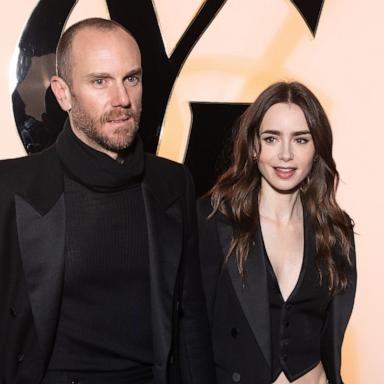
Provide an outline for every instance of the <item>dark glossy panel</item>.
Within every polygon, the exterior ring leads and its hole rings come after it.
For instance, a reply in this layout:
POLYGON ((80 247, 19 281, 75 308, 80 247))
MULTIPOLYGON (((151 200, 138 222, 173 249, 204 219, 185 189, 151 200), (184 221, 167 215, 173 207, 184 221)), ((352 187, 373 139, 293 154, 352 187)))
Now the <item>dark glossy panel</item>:
POLYGON ((47 147, 55 141, 65 119, 66 115, 59 107, 49 87, 48 79, 55 73, 55 50, 65 22, 70 13, 75 1, 63 0, 59 1, 45 0, 40 0, 33 12, 25 28, 19 43, 19 54, 17 70, 17 77, 18 83, 12 96, 14 116, 17 128, 27 153, 37 152, 47 147))
MULTIPOLYGON (((47 147, 54 142, 63 125, 66 115, 59 107, 49 87, 49 78, 55 73, 55 49, 65 23, 76 3, 76 0, 40 0, 27 23, 19 44, 20 52, 17 69, 18 84, 12 96, 14 115, 19 134, 28 153, 37 152, 47 147)), ((149 152, 156 152, 160 131, 171 90, 178 74, 188 54, 227 0, 207 0, 201 8, 179 41, 171 57, 167 57, 152 0, 106 0, 111 17, 129 29, 137 39, 142 50, 144 74, 144 88, 141 130, 145 148, 149 152)), ((321 12, 323 0, 291 0, 302 15, 312 32, 315 33, 321 12)))
MULTIPOLYGON (((55 72, 55 61, 54 52, 65 23, 76 1, 40 0, 32 14, 23 33, 20 43, 20 53, 18 65, 18 84, 12 98, 16 124, 24 145, 28 153, 37 152, 52 144, 61 130, 66 116, 61 110, 48 87, 48 80, 55 72)), ((112 19, 118 21, 134 34, 141 48, 143 58, 144 80, 143 113, 140 131, 147 151, 156 152, 160 131, 171 90, 178 74, 190 51, 226 0, 207 0, 181 38, 174 52, 170 58, 166 54, 155 11, 151 0, 107 0, 106 2, 112 19)))
POLYGON ((185 160, 185 164, 189 167, 195 182, 196 194, 199 197, 208 191, 213 185, 217 177, 223 170, 227 168, 231 160, 232 134, 233 128, 236 128, 237 122, 239 117, 249 105, 241 103, 236 104, 226 103, 191 103, 193 119, 188 149, 185 160))
POLYGON ((112 19, 119 22, 132 32, 139 44, 142 54, 142 63, 144 72, 143 81, 143 109, 141 127, 141 135, 143 139, 145 148, 149 152, 155 153, 158 143, 159 135, 170 93, 179 71, 194 45, 211 22, 226 0, 207 0, 187 29, 179 41, 172 55, 168 58, 166 53, 153 4, 151 0, 132 0, 128 1, 114 0, 107 0, 108 8, 112 19))
POLYGON ((323 5, 325 0, 291 0, 298 10, 302 16, 314 36, 315 36, 318 25, 320 18, 323 5))

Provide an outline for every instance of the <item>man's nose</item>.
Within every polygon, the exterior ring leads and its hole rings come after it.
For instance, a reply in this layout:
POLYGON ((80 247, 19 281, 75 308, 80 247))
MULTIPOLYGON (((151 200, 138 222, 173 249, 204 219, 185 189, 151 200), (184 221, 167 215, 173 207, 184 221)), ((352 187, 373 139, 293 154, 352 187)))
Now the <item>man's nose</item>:
POLYGON ((112 106, 117 107, 129 107, 130 105, 130 100, 129 93, 127 87, 123 84, 117 84, 114 88, 113 100, 112 101, 112 106))

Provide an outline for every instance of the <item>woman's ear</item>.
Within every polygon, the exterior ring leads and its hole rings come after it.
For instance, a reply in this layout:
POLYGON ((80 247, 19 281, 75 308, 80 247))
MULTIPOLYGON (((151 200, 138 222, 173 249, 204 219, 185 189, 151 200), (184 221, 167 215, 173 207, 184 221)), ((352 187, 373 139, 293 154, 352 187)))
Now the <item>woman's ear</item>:
POLYGON ((60 77, 55 75, 51 79, 51 88, 60 106, 64 111, 68 112, 71 110, 72 106, 71 93, 69 87, 65 81, 60 77))

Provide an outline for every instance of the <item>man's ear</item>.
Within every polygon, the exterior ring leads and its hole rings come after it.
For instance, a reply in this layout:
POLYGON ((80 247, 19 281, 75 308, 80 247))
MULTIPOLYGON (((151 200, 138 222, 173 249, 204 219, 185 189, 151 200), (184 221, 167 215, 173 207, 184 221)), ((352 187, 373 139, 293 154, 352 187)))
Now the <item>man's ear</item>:
POLYGON ((55 75, 51 79, 51 88, 57 100, 61 107, 64 111, 69 112, 72 107, 71 93, 69 87, 65 81, 60 77, 55 75))

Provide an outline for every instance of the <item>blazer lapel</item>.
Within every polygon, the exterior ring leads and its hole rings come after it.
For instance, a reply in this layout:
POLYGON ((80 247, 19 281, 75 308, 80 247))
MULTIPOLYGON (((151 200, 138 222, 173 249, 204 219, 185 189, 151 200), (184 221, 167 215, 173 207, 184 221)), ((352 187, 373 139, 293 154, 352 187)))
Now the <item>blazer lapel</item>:
POLYGON ((33 174, 33 182, 28 190, 21 195, 15 195, 15 204, 17 231, 21 258, 26 281, 31 308, 43 358, 47 364, 53 344, 59 313, 60 299, 63 280, 65 232, 65 210, 63 190, 63 171, 54 146, 34 157, 34 167, 30 169, 33 174))
POLYGON ((15 196, 17 228, 21 255, 34 320, 44 359, 48 358, 53 343, 59 312, 61 291, 63 280, 65 234, 65 219, 64 198, 62 194, 55 204, 46 214, 42 215, 20 196, 15 196))
MULTIPOLYGON (((244 285, 241 280, 234 257, 230 257, 228 263, 228 271, 234 288, 244 313, 254 334, 258 344, 269 366, 271 366, 271 352, 270 329, 269 300, 268 296, 267 281, 264 252, 260 235, 260 230, 258 234, 248 257, 247 266, 247 279, 244 285)), ((218 219, 218 231, 224 255, 228 253, 229 248, 232 237, 232 227, 227 223, 218 219)))
POLYGON ((165 196, 160 185, 157 185, 155 193, 155 186, 151 187, 150 181, 148 179, 143 182, 143 193, 148 231, 151 295, 152 326, 154 330, 153 335, 154 357, 155 368, 161 367, 161 371, 165 374, 165 369, 168 356, 171 346, 172 324, 172 319, 170 315, 172 311, 175 287, 182 250, 182 242, 183 234, 181 204, 180 199, 171 195, 165 196))

